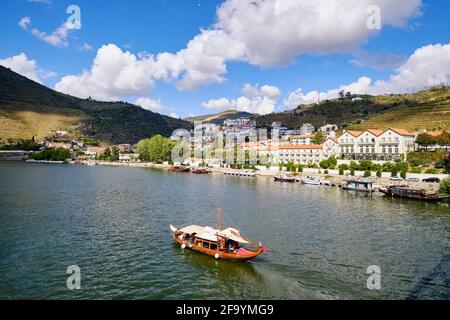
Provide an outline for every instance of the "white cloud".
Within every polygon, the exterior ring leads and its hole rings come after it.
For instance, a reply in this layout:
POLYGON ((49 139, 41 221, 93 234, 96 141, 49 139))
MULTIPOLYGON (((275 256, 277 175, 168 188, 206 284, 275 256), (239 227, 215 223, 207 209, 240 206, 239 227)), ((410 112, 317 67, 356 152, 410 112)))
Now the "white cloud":
POLYGON ((31 25, 31 18, 27 16, 22 18, 18 21, 19 26, 25 30, 29 30, 31 34, 39 39, 52 45, 58 47, 67 47, 68 43, 67 38, 68 38, 68 34, 71 29, 65 22, 58 28, 50 34, 48 34, 45 32, 41 31, 36 28, 28 29, 31 25))
POLYGON ((79 51, 92 51, 93 49, 93 48, 90 44, 86 43, 84 43, 79 49, 79 51))
MULTIPOLYGON (((417 49, 395 72, 388 80, 380 80, 374 81, 367 77, 360 77, 356 82, 349 84, 324 92, 319 93, 321 100, 337 98, 339 91, 343 90, 358 94, 366 94, 377 95, 393 93, 403 93, 417 91, 429 87, 448 83, 450 75, 450 44, 437 44, 435 45, 430 45, 417 49)), ((301 89, 298 89, 291 93, 288 98, 284 100, 284 104, 290 108, 294 108, 300 105, 317 102, 318 92, 312 91, 305 94, 301 89)))
POLYGON ((39 83, 42 83, 42 79, 45 79, 56 76, 56 73, 38 68, 36 61, 28 59, 25 53, 21 53, 18 55, 14 56, 1 60, 0 61, 0 65, 11 69, 11 70, 39 83))
POLYGON ((201 105, 207 109, 220 110, 234 109, 247 112, 261 114, 267 114, 272 112, 275 110, 275 106, 277 102, 277 98, 282 94, 278 87, 265 85, 260 88, 258 85, 245 84, 242 89, 244 95, 236 99, 230 100, 226 98, 213 99, 203 103, 201 105))
MULTIPOLYGON (((140 64, 141 70, 149 78, 173 82, 180 91, 194 90, 205 85, 224 83, 229 61, 241 61, 264 67, 271 67, 292 63, 300 54, 325 54, 335 52, 352 51, 360 44, 368 40, 370 36, 380 32, 368 29, 367 24, 368 17, 367 8, 371 5, 378 5, 381 10, 383 26, 403 27, 409 18, 417 16, 421 7, 421 0, 399 0, 395 1, 379 0, 348 0, 344 2, 336 0, 226 0, 218 8, 216 14, 216 23, 207 29, 201 30, 199 34, 189 41, 185 48, 175 53, 164 52, 154 55, 149 55, 145 60, 151 61, 152 67, 147 69, 147 64, 140 64)), ((49 35, 35 33, 40 37, 50 42, 49 35)), ((52 37, 53 42, 64 44, 65 37, 58 42, 58 37, 52 37)), ((91 96, 96 93, 92 89, 91 96)))
POLYGON ((214 27, 224 31, 234 42, 241 43, 245 46, 246 60, 255 65, 262 66, 276 66, 290 63, 299 55, 307 53, 315 53, 322 54, 347 51, 364 42, 379 30, 370 30, 367 26, 367 21, 370 16, 367 12, 367 8, 372 5, 377 5, 381 10, 381 16, 382 26, 402 27, 410 17, 416 16, 419 12, 421 5, 421 0, 399 0, 395 1, 377 0, 349 0, 343 1, 327 0, 227 0, 217 10, 217 22, 214 27))
POLYGON ((151 77, 156 67, 152 57, 140 59, 128 51, 124 52, 114 44, 109 44, 101 47, 98 51, 90 70, 84 71, 78 75, 71 75, 63 77, 55 86, 55 90, 82 98, 86 98, 90 96, 96 99, 109 101, 118 100, 122 97, 132 96, 147 97, 155 82, 151 77))
POLYGON ((162 106, 161 100, 156 100, 149 98, 143 97, 136 100, 135 104, 143 108, 144 109, 153 111, 158 112, 162 110, 163 108, 163 104, 162 106))
POLYGON ((31 18, 27 16, 28 17, 24 17, 20 19, 18 23, 20 27, 24 29, 25 30, 27 30, 29 25, 31 24, 31 18))
POLYGON ((31 32, 33 35, 41 40, 50 44, 57 47, 67 47, 68 43, 67 39, 69 30, 70 30, 67 24, 68 23, 63 23, 61 26, 50 34, 48 34, 39 30, 35 28, 32 29, 31 32))

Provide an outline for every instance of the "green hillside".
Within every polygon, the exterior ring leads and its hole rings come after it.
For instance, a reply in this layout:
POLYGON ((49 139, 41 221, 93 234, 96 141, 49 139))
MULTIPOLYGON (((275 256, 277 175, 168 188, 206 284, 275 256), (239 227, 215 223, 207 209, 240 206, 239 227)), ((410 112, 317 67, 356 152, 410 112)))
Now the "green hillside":
POLYGON ((206 115, 187 118, 186 120, 189 121, 194 122, 196 121, 209 122, 217 124, 222 124, 224 120, 231 119, 231 120, 241 118, 249 118, 254 116, 253 114, 246 112, 239 111, 233 110, 229 110, 216 114, 206 115))
POLYGON ((59 93, 13 72, 9 69, 0 66, 0 138, 30 138, 34 135, 39 138, 43 138, 49 135, 52 131, 60 129, 68 130, 75 135, 93 137, 108 143, 135 143, 141 139, 157 134, 168 136, 177 128, 184 128, 189 129, 193 126, 189 122, 161 115, 141 108, 131 104, 120 102, 102 102, 89 99, 82 99, 59 93))
POLYGON ((259 126, 270 126, 273 121, 280 121, 291 129, 299 128, 303 123, 311 123, 317 128, 327 123, 336 124, 347 128, 356 130, 372 128, 381 129, 392 127, 402 128, 408 130, 414 130, 425 129, 432 130, 445 129, 450 130, 450 86, 425 90, 415 93, 409 94, 382 96, 373 96, 361 95, 362 100, 355 101, 347 100, 331 100, 300 108, 284 113, 276 113, 255 117, 259 126))

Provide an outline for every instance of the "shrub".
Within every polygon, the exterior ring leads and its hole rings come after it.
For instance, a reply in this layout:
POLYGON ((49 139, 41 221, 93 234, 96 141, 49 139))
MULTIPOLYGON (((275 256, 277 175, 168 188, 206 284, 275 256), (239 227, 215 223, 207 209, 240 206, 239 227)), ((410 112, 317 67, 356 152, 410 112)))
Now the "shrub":
POLYGON ((435 168, 432 168, 428 169, 424 172, 427 174, 438 174, 439 172, 439 170, 435 168))
POLYGON ((351 170, 350 172, 350 176, 355 176, 355 170, 351 170))
POLYGON ((329 174, 328 170, 326 170, 325 169, 324 174, 329 174))
POLYGON ((406 171, 401 171, 400 176, 404 179, 406 179, 407 173, 406 171))
POLYGON ((378 178, 381 178, 382 176, 382 172, 380 168, 379 170, 377 170, 376 174, 378 178))
POLYGON ((344 169, 340 168, 339 169, 339 175, 342 175, 340 176, 344 175, 344 169))
POLYGON ((410 169, 410 173, 414 173, 419 174, 423 171, 422 170, 420 167, 413 167, 410 169))
POLYGON ((441 182, 439 192, 443 194, 447 194, 450 195, 450 178, 446 178, 441 182))
POLYGON ((370 170, 366 170, 364 173, 364 177, 370 177, 371 175, 371 171, 370 170))
POLYGON ((395 167, 393 163, 387 162, 382 165, 382 171, 385 172, 392 172, 394 168, 395 167))
POLYGON ((373 165, 372 161, 368 160, 364 160, 360 162, 359 166, 359 170, 363 171, 370 170, 372 169, 373 165))
POLYGON ((344 171, 349 169, 349 166, 346 164, 342 164, 338 167, 340 171, 341 169, 344 170, 344 171))
POLYGON ((398 171, 397 168, 393 168, 391 172, 391 176, 394 177, 398 175, 398 171))
POLYGON ((351 161, 350 166, 350 170, 354 171, 359 170, 359 166, 355 161, 351 161))

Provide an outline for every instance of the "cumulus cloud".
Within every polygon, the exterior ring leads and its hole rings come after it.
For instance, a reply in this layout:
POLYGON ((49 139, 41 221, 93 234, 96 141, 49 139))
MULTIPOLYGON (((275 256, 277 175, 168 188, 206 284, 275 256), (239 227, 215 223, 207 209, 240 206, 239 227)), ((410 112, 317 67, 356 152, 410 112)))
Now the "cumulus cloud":
POLYGON ((370 16, 367 11, 369 6, 375 5, 380 7, 382 26, 403 27, 408 19, 420 14, 421 0, 402 0, 396 1, 374 0, 348 0, 344 1, 330 0, 227 0, 217 10, 217 21, 215 28, 222 30, 234 41, 242 43, 245 47, 247 61, 257 66, 274 66, 287 64, 292 62, 296 56, 307 53, 315 53, 322 54, 346 51, 365 41, 379 30, 370 30, 367 26, 367 21, 370 16))
POLYGON ((265 85, 261 87, 257 85, 245 84, 242 89, 244 96, 232 100, 225 98, 213 99, 203 103, 201 105, 207 109, 220 110, 234 109, 247 112, 261 114, 267 114, 273 112, 277 103, 277 99, 281 94, 280 89, 274 86, 265 85))
MULTIPOLYGON (((368 77, 361 77, 355 82, 324 92, 319 93, 321 100, 337 98, 340 90, 349 91, 355 94, 365 94, 378 95, 390 93, 403 93, 415 91, 429 87, 443 84, 447 84, 450 76, 450 44, 437 44, 425 46, 416 50, 387 80, 380 80, 374 81, 368 77)), ((293 92, 284 100, 284 104, 290 108, 295 108, 300 105, 313 103, 317 102, 319 92, 315 91, 304 93, 301 88, 293 92)))
MULTIPOLYGON (((146 78, 162 80, 175 84, 176 88, 181 91, 193 90, 206 85, 224 83, 227 70, 227 64, 232 61, 240 61, 263 67, 272 67, 292 63, 298 55, 307 53, 314 54, 323 54, 335 52, 350 51, 380 31, 367 28, 368 13, 367 8, 372 5, 379 5, 382 16, 382 26, 403 27, 410 18, 420 14, 421 0, 399 0, 395 1, 377 0, 348 0, 344 2, 336 0, 226 0, 218 8, 216 14, 216 23, 206 29, 200 30, 199 34, 189 41, 184 49, 174 53, 164 52, 149 56, 144 59, 150 63, 140 63, 135 66, 142 68, 139 72, 146 75, 146 78)), ((81 76, 70 76, 71 86, 90 88, 82 84, 87 81, 81 76)), ((94 86, 88 95, 94 96, 98 86, 94 86)), ((112 92, 115 86, 101 90, 112 92)), ((41 39, 49 35, 37 33, 41 39)), ((114 84, 109 81, 104 86, 114 84)))
POLYGON ((21 53, 18 55, 14 56, 1 60, 0 61, 0 65, 11 69, 11 70, 39 83, 42 83, 42 79, 45 79, 56 76, 56 73, 49 71, 44 70, 38 67, 36 61, 28 59, 25 53, 21 53))
POLYGON ((154 82, 150 75, 155 73, 155 65, 153 57, 146 57, 140 58, 128 51, 124 52, 120 48, 113 44, 109 44, 101 47, 98 51, 90 70, 86 70, 78 75, 71 75, 63 77, 55 86, 55 90, 68 94, 83 98, 92 97, 96 99, 109 101, 118 100, 122 97, 133 96, 144 97, 148 96, 151 89, 153 88, 154 82))
POLYGON ((163 104, 162 106, 161 100, 157 100, 145 97, 140 97, 142 98, 137 99, 135 103, 137 105, 143 108, 144 109, 157 112, 161 111, 163 108, 163 104))

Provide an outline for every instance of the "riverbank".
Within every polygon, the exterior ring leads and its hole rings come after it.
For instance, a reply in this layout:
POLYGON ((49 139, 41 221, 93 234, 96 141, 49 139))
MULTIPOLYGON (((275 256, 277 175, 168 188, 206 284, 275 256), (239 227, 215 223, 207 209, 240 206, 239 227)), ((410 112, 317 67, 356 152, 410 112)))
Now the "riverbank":
MULTIPOLYGON (((430 193, 437 193, 439 188, 439 183, 426 183, 421 180, 432 177, 438 177, 442 180, 449 176, 447 175, 413 174, 408 174, 407 178, 415 178, 419 179, 419 182, 400 181, 391 181, 389 173, 384 173, 381 178, 369 180, 376 186, 387 186, 398 185, 407 186, 413 189, 425 190, 430 193)), ((337 170, 328 170, 327 174, 323 173, 323 170, 305 168, 302 173, 296 173, 296 176, 301 177, 312 177, 321 181, 327 181, 334 186, 341 186, 345 180, 354 179, 359 179, 363 177, 364 172, 355 172, 355 177, 351 176, 347 173, 346 175, 339 175, 337 170)), ((147 168, 165 170, 169 170, 171 166, 168 164, 159 164, 147 162, 114 162, 96 161, 89 164, 93 164, 101 166, 118 167, 143 168, 147 168)), ((273 177, 281 172, 275 167, 268 169, 265 167, 258 166, 256 172, 256 178, 261 177, 273 177)), ((211 170, 213 173, 224 174, 230 171, 230 168, 212 167, 211 170)), ((77 164, 74 162, 68 162, 72 164, 77 164)), ((243 177, 247 179, 251 177, 243 177)))

